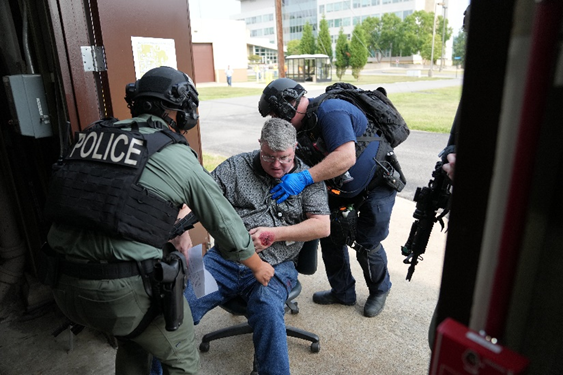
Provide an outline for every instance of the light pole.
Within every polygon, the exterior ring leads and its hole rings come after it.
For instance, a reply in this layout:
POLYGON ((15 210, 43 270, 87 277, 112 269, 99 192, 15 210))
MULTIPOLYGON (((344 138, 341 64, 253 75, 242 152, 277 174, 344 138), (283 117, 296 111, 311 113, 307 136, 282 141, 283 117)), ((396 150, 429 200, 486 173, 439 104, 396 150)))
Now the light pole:
POLYGON ((437 16, 436 11, 436 6, 439 5, 443 5, 443 3, 435 3, 434 9, 435 8, 434 14, 433 31, 432 39, 431 56, 430 69, 427 76, 432 77, 433 75, 433 66, 434 50, 435 40, 436 24, 436 20, 437 16))
POLYGON ((278 53, 278 77, 282 78, 286 78, 285 69, 285 60, 283 46, 283 35, 282 12, 282 0, 276 0, 275 4, 276 22, 277 43, 278 53))
POLYGON ((443 23, 442 42, 442 47, 441 60, 439 72, 440 71, 445 67, 444 59, 445 49, 445 35, 446 17, 447 1, 444 1, 443 5, 443 23))

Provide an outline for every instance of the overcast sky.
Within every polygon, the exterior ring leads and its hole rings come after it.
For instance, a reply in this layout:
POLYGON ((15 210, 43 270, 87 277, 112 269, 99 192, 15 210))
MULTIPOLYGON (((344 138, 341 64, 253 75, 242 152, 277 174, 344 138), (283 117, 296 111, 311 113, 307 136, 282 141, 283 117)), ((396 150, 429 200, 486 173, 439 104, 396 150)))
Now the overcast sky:
MULTIPOLYGON (((189 0, 190 14, 192 19, 200 18, 207 19, 211 18, 222 19, 229 19, 230 16, 240 13, 240 1, 236 0, 189 0)), ((453 29, 453 35, 456 36, 461 28, 463 20, 463 13, 469 2, 469 0, 446 0, 449 3, 447 11, 450 21, 450 25, 453 29)), ((441 6, 437 6, 437 11, 439 15, 443 15, 443 10, 441 6)))

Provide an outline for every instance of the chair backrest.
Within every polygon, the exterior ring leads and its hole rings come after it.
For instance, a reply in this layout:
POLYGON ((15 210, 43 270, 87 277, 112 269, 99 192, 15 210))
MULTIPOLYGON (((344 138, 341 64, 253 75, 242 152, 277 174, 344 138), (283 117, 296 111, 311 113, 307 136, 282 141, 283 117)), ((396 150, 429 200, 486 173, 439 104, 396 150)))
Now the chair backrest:
POLYGON ((307 275, 311 275, 315 273, 317 269, 317 251, 319 244, 319 239, 316 239, 305 242, 298 256, 296 268, 299 273, 307 275))

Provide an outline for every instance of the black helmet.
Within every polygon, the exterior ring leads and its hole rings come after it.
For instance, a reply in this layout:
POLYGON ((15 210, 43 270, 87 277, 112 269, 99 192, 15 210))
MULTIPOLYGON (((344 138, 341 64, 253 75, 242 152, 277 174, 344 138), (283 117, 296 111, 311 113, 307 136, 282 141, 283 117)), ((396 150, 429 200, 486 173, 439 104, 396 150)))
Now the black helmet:
POLYGON ((259 112, 264 117, 273 113, 278 117, 283 119, 289 121, 295 116, 296 109, 302 96, 306 93, 306 90, 299 84, 293 80, 286 78, 279 78, 269 83, 264 90, 259 102, 259 112))
POLYGON ((464 12, 464 15, 462 29, 465 33, 467 33, 469 29, 470 13, 470 6, 469 4, 464 12))
POLYGON ((192 80, 188 75, 171 67, 163 66, 147 71, 137 82, 126 85, 126 94, 125 98, 131 111, 134 116, 143 113, 151 113, 161 117, 171 125, 178 127, 178 130, 188 130, 194 127, 197 123, 198 116, 197 112, 197 108, 199 104, 198 93, 192 80), (174 110, 178 111, 176 123, 166 115, 166 110, 174 110))

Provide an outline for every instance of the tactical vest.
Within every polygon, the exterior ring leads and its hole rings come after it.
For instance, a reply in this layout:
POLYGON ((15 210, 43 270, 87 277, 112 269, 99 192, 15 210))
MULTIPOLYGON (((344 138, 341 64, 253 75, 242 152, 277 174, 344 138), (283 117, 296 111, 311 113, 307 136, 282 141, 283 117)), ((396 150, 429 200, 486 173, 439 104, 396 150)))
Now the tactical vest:
POLYGON ((77 133, 76 140, 63 160, 55 164, 45 209, 45 216, 47 220, 72 226, 97 230, 111 236, 137 241, 161 248, 168 239, 168 234, 176 219, 179 209, 172 202, 166 201, 138 183, 149 157, 169 145, 178 143, 188 145, 184 137, 165 128, 150 134, 141 134, 139 127, 155 127, 150 119, 147 123, 132 122, 115 125, 116 119, 105 119, 96 122, 82 132, 77 133), (124 131, 125 127, 130 127, 132 131, 124 131))
MULTIPOLYGON (((324 100, 331 98, 327 92, 312 100, 309 104, 304 118, 302 122, 303 126, 297 135, 298 146, 296 150, 296 155, 308 165, 313 166, 317 164, 325 158, 328 153, 321 135, 321 131, 318 124, 317 110, 324 100)), ((386 160, 386 155, 393 149, 380 130, 367 115, 368 123, 365 131, 361 136, 356 138, 355 148, 356 152, 356 161, 360 156, 370 143, 374 141, 379 141, 379 147, 374 160, 382 162, 386 160)), ((346 173, 342 175, 326 181, 329 188, 329 193, 338 194, 340 190, 344 185, 349 177, 346 173)))

